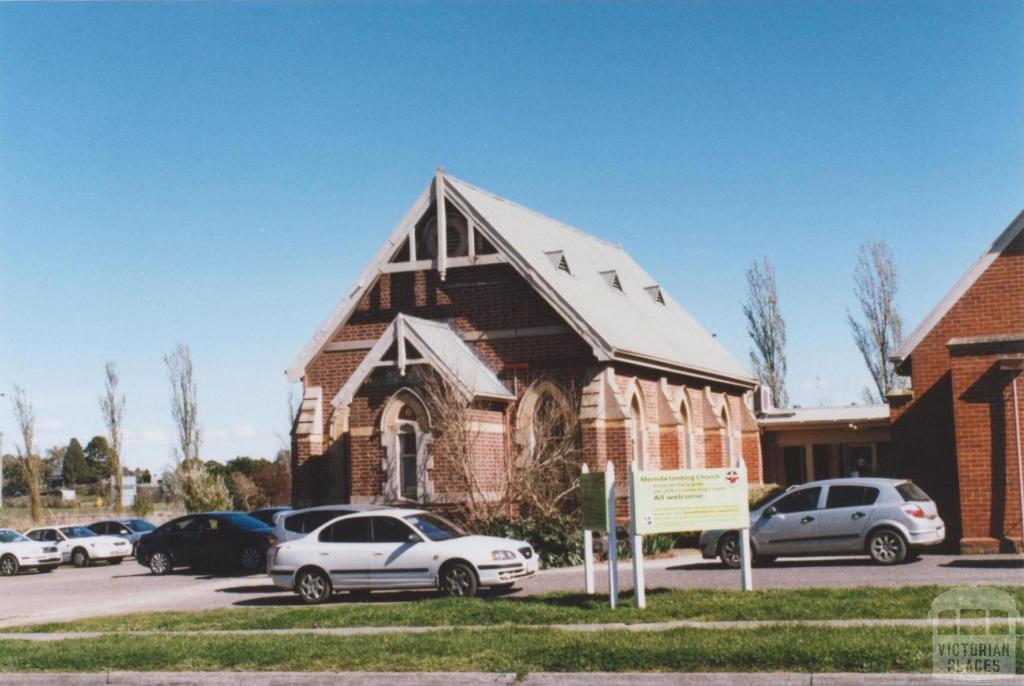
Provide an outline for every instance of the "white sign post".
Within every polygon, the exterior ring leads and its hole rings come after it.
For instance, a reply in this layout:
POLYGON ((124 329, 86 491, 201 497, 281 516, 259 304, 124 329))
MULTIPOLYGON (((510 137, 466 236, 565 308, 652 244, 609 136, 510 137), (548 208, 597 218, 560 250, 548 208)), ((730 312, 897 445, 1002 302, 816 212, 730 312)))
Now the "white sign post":
POLYGON ((634 591, 636 606, 641 609, 646 607, 643 549, 643 537, 638 533, 636 524, 637 520, 634 504, 636 503, 635 490, 635 477, 637 473, 637 463, 635 459, 631 464, 629 474, 630 518, 630 535, 631 539, 634 591))
MULTIPOLYGON (((584 519, 584 560, 585 582, 585 594, 590 595, 595 593, 594 572, 593 545, 593 537, 591 529, 587 528, 587 523, 584 519)), ((587 475, 589 471, 587 464, 582 464, 582 474, 587 475)), ((583 484, 581 479, 581 490, 583 490, 583 484)))
POLYGON ((749 527, 740 529, 739 536, 741 563, 742 577, 741 585, 743 591, 753 590, 752 579, 752 565, 749 527))
POLYGON ((584 565, 586 594, 595 593, 593 546, 593 532, 608 532, 609 540, 609 588, 610 604, 612 608, 616 607, 618 587, 616 549, 614 469, 610 462, 605 472, 591 473, 587 465, 583 464, 580 485, 581 514, 584 537, 584 565))
POLYGON ((619 590, 618 577, 616 519, 616 499, 614 465, 610 460, 606 465, 605 476, 605 484, 607 496, 607 506, 609 515, 608 540, 609 584, 609 599, 611 608, 617 608, 619 590))

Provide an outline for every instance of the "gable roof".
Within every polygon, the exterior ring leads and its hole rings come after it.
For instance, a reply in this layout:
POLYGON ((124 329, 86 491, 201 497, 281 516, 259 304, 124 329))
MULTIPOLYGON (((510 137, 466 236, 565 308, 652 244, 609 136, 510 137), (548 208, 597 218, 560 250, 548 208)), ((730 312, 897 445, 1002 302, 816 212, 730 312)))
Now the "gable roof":
MULTIPOLYGON (((469 216, 474 225, 592 348, 597 359, 622 361, 664 370, 679 371, 751 386, 756 383, 747 370, 660 287, 661 299, 653 298, 647 290, 659 286, 620 246, 604 241, 447 175, 439 174, 437 178, 443 184, 446 199, 469 216), (613 271, 622 290, 613 287, 605 275, 613 271), (558 267, 563 257, 571 268, 568 272, 558 267), (559 261, 550 256, 560 251, 559 261)), ((347 296, 341 300, 288 370, 289 380, 300 380, 308 363, 320 351, 334 331, 343 324, 422 214, 430 207, 432 183, 428 185, 347 296)))
POLYGON ((975 262, 936 306, 903 342, 890 358, 897 363, 904 361, 944 317, 949 311, 1003 252, 1024 230, 1024 211, 1022 211, 996 239, 993 243, 975 262))
POLYGON ((750 375, 737 360, 662 289, 663 305, 644 291, 659 284, 619 246, 592 236, 454 178, 446 177, 454 191, 467 201, 526 263, 540 285, 560 297, 606 346, 610 357, 640 363, 657 364, 703 372, 752 383, 750 375), (545 253, 560 249, 573 268, 571 275, 557 269, 545 253), (621 289, 609 285, 617 279, 621 289), (614 279, 608 280, 608 272, 614 273, 614 279))
POLYGON ((404 373, 406 342, 411 343, 426 361, 469 398, 482 397, 512 400, 516 397, 498 378, 494 371, 484 363, 449 325, 406 315, 400 313, 387 328, 331 401, 334 406, 349 405, 359 388, 391 347, 396 344, 400 349, 397 363, 404 373))

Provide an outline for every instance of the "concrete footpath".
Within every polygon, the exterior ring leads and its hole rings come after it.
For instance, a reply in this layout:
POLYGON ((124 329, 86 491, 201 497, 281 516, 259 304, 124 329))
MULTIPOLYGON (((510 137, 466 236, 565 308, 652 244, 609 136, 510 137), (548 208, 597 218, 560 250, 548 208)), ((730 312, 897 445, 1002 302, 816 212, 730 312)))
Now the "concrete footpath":
POLYGON ((1012 685, 1024 684, 1024 676, 1005 677, 993 680, 945 676, 932 674, 800 673, 782 672, 748 673, 533 673, 521 676, 509 673, 416 673, 342 672, 301 673, 283 672, 171 672, 165 673, 102 672, 88 674, 66 673, 0 673, 0 686, 36 686, 54 684, 73 686, 97 686, 109 684, 140 686, 362 686, 567 686, 721 686, 736 684, 755 686, 914 686, 1012 685))

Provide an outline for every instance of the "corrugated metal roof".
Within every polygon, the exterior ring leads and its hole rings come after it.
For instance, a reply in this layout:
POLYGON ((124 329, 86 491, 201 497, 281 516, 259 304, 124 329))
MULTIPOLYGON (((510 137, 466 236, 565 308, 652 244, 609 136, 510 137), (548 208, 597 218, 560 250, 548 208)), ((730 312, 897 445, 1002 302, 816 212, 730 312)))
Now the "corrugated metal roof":
POLYGON ((446 324, 399 314, 406 320, 406 335, 426 358, 432 362, 435 367, 444 367, 443 372, 453 379, 457 379, 473 396, 482 396, 511 399, 516 397, 498 378, 493 369, 477 356, 452 327, 446 324))
POLYGON ((885 404, 867 404, 859 405, 808 407, 780 409, 773 409, 758 418, 758 423, 764 426, 788 424, 815 423, 830 423, 843 424, 847 423, 887 421, 890 416, 889 406, 885 404))
POLYGON ((511 400, 516 397, 498 378, 493 370, 465 343, 454 329, 447 324, 399 314, 382 334, 331 401, 334 406, 349 405, 366 379, 392 346, 400 343, 402 330, 407 342, 411 343, 429 364, 469 397, 485 397, 511 400))
POLYGON ((540 279, 561 297, 613 352, 637 355, 670 364, 752 381, 750 374, 721 344, 702 327, 661 287, 658 291, 648 290, 660 285, 619 246, 585 233, 447 175, 446 180, 525 261, 540 279), (571 273, 560 270, 550 255, 559 250, 569 266, 571 273), (621 290, 612 286, 616 278, 621 290), (658 302, 659 291, 664 304, 658 302))

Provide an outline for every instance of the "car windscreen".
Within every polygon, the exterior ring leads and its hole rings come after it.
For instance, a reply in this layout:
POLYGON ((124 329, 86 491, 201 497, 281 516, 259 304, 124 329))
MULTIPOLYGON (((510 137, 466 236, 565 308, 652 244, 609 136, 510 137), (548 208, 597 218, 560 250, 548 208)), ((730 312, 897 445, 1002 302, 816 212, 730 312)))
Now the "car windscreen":
POLYGON ((138 533, 152 531, 156 528, 153 524, 141 519, 132 519, 124 522, 125 526, 132 531, 138 533))
POLYGON ((0 543, 9 543, 29 541, 32 540, 15 531, 11 530, 0 530, 0 543))
POLYGON ((764 494, 755 499, 749 506, 749 510, 754 510, 764 505, 774 498, 785 492, 781 487, 775 487, 770 489, 764 494))
POLYGON ((915 484, 908 481, 897 485, 896 490, 906 502, 930 502, 931 498, 920 488, 915 484))
POLYGON ((453 523, 439 516, 427 513, 405 516, 405 520, 432 541, 440 541, 467 536, 466 532, 453 523))
POLYGON ((80 538, 97 536, 97 534, 88 528, 79 526, 75 526, 71 527, 61 527, 60 530, 67 538, 80 538))
POLYGON ((250 531, 263 530, 269 528, 267 524, 247 514, 235 513, 231 514, 222 515, 223 520, 236 528, 250 531))

